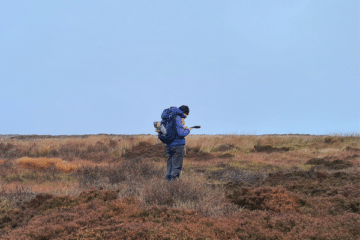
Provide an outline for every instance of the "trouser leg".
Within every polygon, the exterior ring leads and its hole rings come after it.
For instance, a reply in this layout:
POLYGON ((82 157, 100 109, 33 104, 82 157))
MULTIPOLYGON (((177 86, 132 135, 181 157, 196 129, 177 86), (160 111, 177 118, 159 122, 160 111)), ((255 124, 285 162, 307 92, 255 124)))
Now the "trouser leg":
POLYGON ((168 161, 167 162, 167 168, 166 179, 168 180, 177 179, 179 178, 182 167, 183 161, 184 151, 185 145, 180 145, 182 146, 174 146, 166 149, 168 161))

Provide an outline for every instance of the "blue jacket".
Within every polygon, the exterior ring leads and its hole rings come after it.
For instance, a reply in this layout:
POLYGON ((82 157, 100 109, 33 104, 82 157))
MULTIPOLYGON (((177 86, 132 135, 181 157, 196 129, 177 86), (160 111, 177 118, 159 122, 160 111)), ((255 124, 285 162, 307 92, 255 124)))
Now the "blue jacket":
MULTIPOLYGON (((166 147, 168 148, 174 146, 185 145, 185 136, 187 136, 190 132, 190 130, 188 129, 184 129, 181 118, 186 118, 186 117, 182 111, 176 107, 170 107, 173 112, 177 114, 176 119, 176 135, 175 139, 171 144, 167 144, 166 147)), ((161 119, 169 117, 169 114, 162 114, 161 119)))

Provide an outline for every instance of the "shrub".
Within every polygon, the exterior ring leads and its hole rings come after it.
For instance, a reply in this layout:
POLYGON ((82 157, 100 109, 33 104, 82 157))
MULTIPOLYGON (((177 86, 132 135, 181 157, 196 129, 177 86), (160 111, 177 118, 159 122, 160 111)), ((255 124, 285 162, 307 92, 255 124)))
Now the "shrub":
POLYGON ((19 175, 15 174, 8 174, 4 179, 7 183, 14 182, 14 181, 18 181, 22 182, 22 180, 19 175))
POLYGON ((287 212, 301 212, 300 207, 306 203, 296 195, 290 192, 283 188, 275 188, 265 186, 267 187, 251 188, 245 187, 240 190, 235 190, 232 194, 228 194, 227 197, 234 203, 240 206, 248 209, 252 211, 256 210, 271 211, 280 213, 287 212))

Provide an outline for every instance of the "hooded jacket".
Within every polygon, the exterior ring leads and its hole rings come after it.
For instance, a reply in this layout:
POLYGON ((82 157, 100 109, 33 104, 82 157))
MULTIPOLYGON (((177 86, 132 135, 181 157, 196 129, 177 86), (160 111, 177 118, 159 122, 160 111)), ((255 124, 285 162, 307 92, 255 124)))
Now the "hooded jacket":
POLYGON ((167 144, 166 147, 168 148, 174 146, 185 145, 185 136, 187 136, 190 132, 190 130, 188 129, 184 129, 184 127, 182 123, 182 119, 180 118, 186 118, 186 116, 181 110, 176 107, 170 107, 171 111, 172 109, 172 114, 171 113, 169 114, 163 113, 161 117, 162 119, 166 119, 171 117, 171 115, 176 114, 177 115, 175 119, 176 119, 176 132, 175 130, 176 136, 174 140, 171 144, 167 144))

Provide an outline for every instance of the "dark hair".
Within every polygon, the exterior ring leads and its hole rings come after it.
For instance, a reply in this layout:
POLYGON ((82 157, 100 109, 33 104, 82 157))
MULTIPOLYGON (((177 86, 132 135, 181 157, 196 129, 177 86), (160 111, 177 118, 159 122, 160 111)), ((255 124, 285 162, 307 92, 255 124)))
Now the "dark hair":
POLYGON ((189 115, 189 107, 187 105, 183 105, 178 108, 185 114, 189 115))

